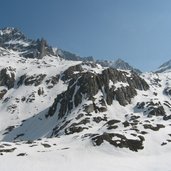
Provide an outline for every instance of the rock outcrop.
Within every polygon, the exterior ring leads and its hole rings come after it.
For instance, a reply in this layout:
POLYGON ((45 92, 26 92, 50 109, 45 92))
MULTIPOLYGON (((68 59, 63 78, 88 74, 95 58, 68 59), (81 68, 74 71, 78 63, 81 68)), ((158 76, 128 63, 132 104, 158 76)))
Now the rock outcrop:
POLYGON ((14 87, 15 79, 15 70, 16 72, 15 68, 9 67, 5 68, 3 68, 0 72, 0 86, 5 86, 9 89, 13 88, 14 87))
POLYGON ((124 106, 130 103, 131 103, 131 99, 137 95, 137 93, 136 89, 141 90, 148 90, 149 88, 148 84, 141 78, 136 74, 132 72, 129 76, 127 72, 119 71, 118 70, 109 68, 104 70, 101 74, 97 74, 92 72, 82 72, 83 70, 80 64, 75 66, 71 67, 63 73, 63 75, 61 79, 66 82, 67 80, 69 83, 67 91, 66 91, 61 94, 57 96, 53 104, 50 108, 48 113, 45 117, 52 116, 53 116, 57 108, 58 108, 58 117, 60 118, 64 117, 65 114, 68 113, 74 108, 81 104, 83 99, 91 100, 93 105, 94 100, 94 96, 100 91, 103 95, 103 101, 110 105, 113 103, 113 100, 117 100, 120 104, 120 105, 124 106), (119 82, 122 84, 126 83, 126 86, 116 87, 115 88, 115 84, 119 82), (109 84, 112 82, 112 85, 109 84))

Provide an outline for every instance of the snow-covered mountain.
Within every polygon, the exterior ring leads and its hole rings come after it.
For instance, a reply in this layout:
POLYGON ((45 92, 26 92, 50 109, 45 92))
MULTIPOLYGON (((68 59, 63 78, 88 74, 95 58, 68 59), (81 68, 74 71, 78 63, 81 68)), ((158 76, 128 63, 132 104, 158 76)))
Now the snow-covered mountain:
MULTIPOLYGON (((26 165, 25 170, 30 169, 30 163, 33 167, 32 170, 56 170, 56 168, 63 170, 87 170, 87 165, 91 167, 89 170, 110 170, 114 167, 118 170, 154 170, 165 170, 169 169, 169 157, 171 150, 171 72, 153 73, 146 73, 138 74, 131 69, 121 70, 108 67, 104 67, 97 63, 89 61, 80 61, 66 60, 58 53, 46 43, 39 50, 38 46, 41 41, 35 41, 25 38, 23 34, 16 33, 15 29, 7 28, 0 31, 1 40, 0 55, 0 153, 3 157, 0 160, 1 161, 0 170, 10 170, 11 166, 6 167, 5 163, 13 161, 15 165, 21 161, 14 158, 17 156, 23 156, 26 165), (38 53, 34 56, 28 56, 25 54, 32 54, 35 49, 38 53), (45 165, 47 158, 51 159, 50 166, 45 165), (154 162, 154 155, 157 155, 157 163, 154 162), (118 165, 119 160, 127 165, 118 165), (28 42, 26 47, 22 41, 28 42), (33 161, 39 162, 38 167, 33 161), (137 160, 136 167, 132 166, 137 160), (10 40, 16 40, 10 44, 10 40), (11 33, 11 38, 3 38, 10 36, 11 33), (56 167, 57 160, 59 162, 56 167), (156 164, 160 165, 158 168, 156 164)), ((23 170, 23 167, 15 167, 19 170, 23 170)), ((116 66, 124 62, 120 61, 116 66)), ((121 67, 128 67, 124 65, 121 67)))
POLYGON ((9 49, 19 53, 19 55, 28 58, 41 58, 45 56, 46 55, 55 55, 53 49, 47 43, 43 38, 40 41, 39 39, 37 40, 28 39, 22 32, 15 28, 11 28, 7 27, 5 28, 0 30, 0 46, 6 49, 9 49))
POLYGON ((168 72, 166 71, 171 70, 171 60, 170 60, 166 62, 161 65, 156 71, 157 73, 166 72, 164 71, 168 72))
POLYGON ((114 61, 102 60, 97 60, 96 62, 100 64, 104 67, 110 67, 115 69, 128 70, 133 71, 139 74, 142 73, 140 70, 135 68, 131 66, 126 62, 121 59, 118 59, 114 61))

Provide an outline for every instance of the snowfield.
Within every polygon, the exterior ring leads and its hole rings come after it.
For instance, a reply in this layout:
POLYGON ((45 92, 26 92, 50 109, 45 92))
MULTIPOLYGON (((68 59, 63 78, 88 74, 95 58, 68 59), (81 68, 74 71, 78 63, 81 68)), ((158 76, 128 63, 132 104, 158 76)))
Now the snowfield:
POLYGON ((0 157, 0 170, 7 171, 15 170, 18 171, 30 171, 30 169, 33 171, 54 171, 58 170, 65 171, 88 171, 112 171, 110 170, 122 171, 170 171, 170 150, 162 151, 155 151, 152 146, 150 147, 154 150, 153 153, 147 151, 143 152, 132 152, 125 150, 116 149, 111 151, 111 148, 107 143, 100 147, 94 147, 90 144, 86 144, 82 142, 71 141, 71 139, 65 138, 55 138, 42 141, 35 141, 33 147, 29 147, 32 145, 21 143, 16 144, 10 143, 6 143, 12 145, 8 148, 16 147, 17 149, 11 153, 7 153, 0 157), (48 144, 52 147, 45 147, 41 144, 48 144), (27 155, 21 156, 16 156, 23 153, 27 155))

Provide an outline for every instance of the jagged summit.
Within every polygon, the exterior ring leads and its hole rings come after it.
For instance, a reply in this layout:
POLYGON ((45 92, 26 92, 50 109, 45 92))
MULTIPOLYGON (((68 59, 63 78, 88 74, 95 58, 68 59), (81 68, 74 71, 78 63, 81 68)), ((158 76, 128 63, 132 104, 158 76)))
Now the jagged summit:
POLYGON ((47 55, 55 55, 52 48, 48 45, 47 41, 43 39, 39 40, 33 40, 26 37, 19 29, 11 27, 7 27, 0 30, 0 46, 6 49, 9 49, 17 52, 22 56, 26 57, 27 58, 39 58, 39 59, 47 55))

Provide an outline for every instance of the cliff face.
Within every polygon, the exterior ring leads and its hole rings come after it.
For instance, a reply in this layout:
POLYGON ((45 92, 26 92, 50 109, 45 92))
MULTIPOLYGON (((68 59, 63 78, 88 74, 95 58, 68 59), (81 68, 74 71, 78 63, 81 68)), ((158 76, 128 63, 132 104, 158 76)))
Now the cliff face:
POLYGON ((56 106, 60 104, 61 108, 59 110, 59 118, 63 117, 68 111, 69 114, 71 110, 79 105, 85 100, 89 100, 94 101, 94 97, 99 91, 102 95, 102 99, 100 100, 104 101, 105 105, 112 105, 113 101, 116 100, 118 101, 120 105, 125 106, 131 103, 131 99, 137 95, 137 91, 135 90, 148 90, 149 88, 148 84, 140 77, 137 74, 133 73, 129 73, 110 68, 106 69, 105 69, 99 74, 91 72, 82 72, 83 70, 81 65, 76 65, 78 66, 73 66, 67 69, 64 73, 61 79, 66 82, 69 82, 67 90, 61 94, 57 96, 54 103, 46 116, 52 116, 55 112, 56 106), (120 84, 118 88, 117 86, 118 82, 120 84))

